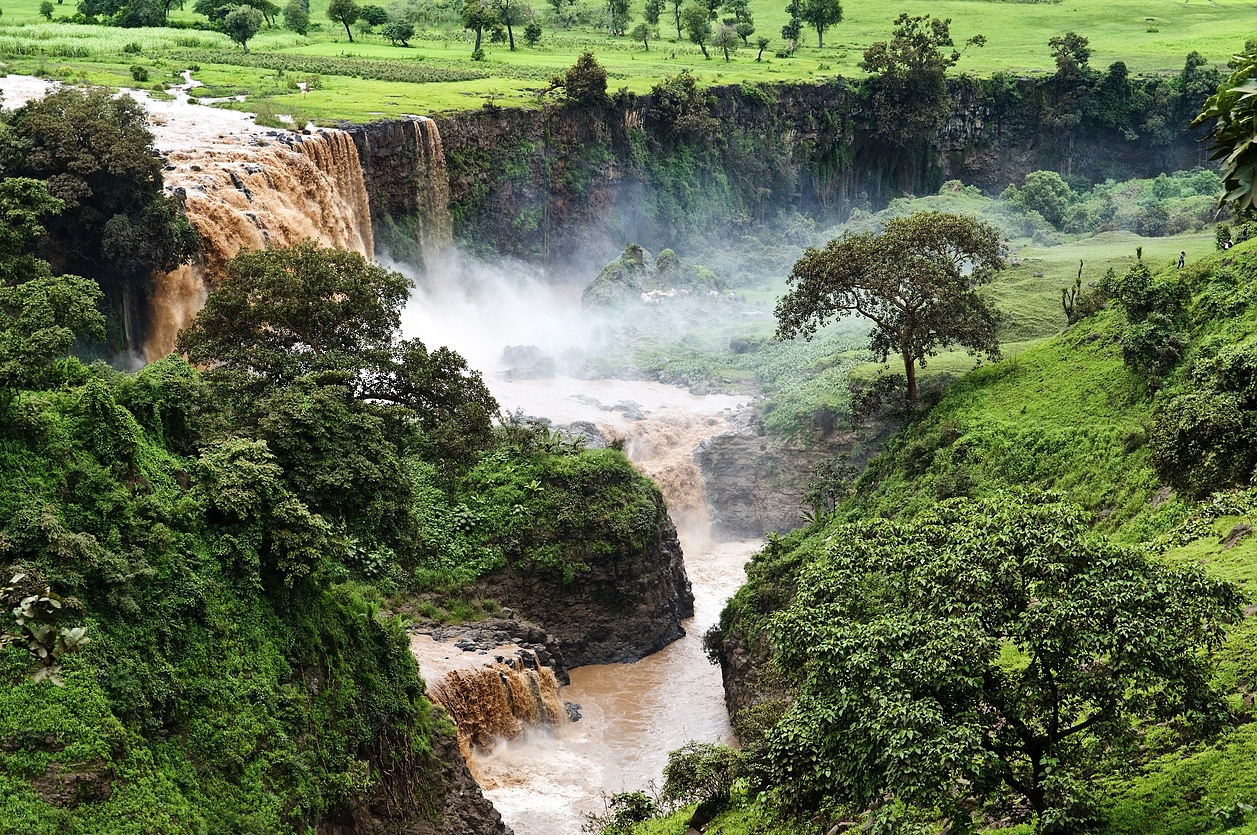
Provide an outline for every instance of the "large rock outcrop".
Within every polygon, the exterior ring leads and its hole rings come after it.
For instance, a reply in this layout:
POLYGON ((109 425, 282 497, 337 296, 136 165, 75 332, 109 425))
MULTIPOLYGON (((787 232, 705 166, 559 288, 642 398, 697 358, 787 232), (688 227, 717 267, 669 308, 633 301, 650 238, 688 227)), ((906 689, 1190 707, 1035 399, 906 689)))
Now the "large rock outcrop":
POLYGON ((518 568, 508 565, 487 575, 477 584, 476 593, 508 606, 559 639, 567 666, 631 662, 660 649, 685 634, 680 621, 693 615, 693 598, 674 524, 665 516, 652 545, 639 554, 591 562, 589 570, 577 572, 572 580, 566 583, 560 571, 538 567, 518 568))
POLYGON ((759 408, 738 412, 732 429, 703 440, 694 455, 704 480, 707 501, 711 509, 713 536, 732 539, 758 538, 770 532, 788 532, 804 524, 804 499, 814 466, 823 461, 846 454, 848 463, 859 469, 880 447, 888 427, 878 424, 854 431, 836 426, 837 417, 828 411, 817 412, 807 432, 788 438, 766 432, 759 408))
POLYGON ((755 234, 755 225, 792 212, 840 220, 853 205, 876 209, 905 193, 934 193, 945 180, 959 178, 995 194, 1033 170, 1056 170, 1096 180, 1146 176, 1205 163, 1200 137, 1184 130, 1166 139, 1104 127, 1065 137, 1045 120, 1043 79, 1013 79, 1011 88, 956 81, 951 84, 951 111, 934 142, 933 154, 904 153, 890 147, 872 131, 871 112, 843 79, 771 85, 734 85, 709 87, 689 103, 647 95, 623 95, 601 107, 493 108, 446 115, 426 124, 346 126, 358 142, 376 224, 396 213, 420 215, 420 225, 447 198, 455 238, 468 247, 550 263, 605 263, 630 240, 656 251, 696 234, 755 234), (673 123, 678 108, 696 110, 687 124, 707 124, 701 135, 684 141, 673 123))

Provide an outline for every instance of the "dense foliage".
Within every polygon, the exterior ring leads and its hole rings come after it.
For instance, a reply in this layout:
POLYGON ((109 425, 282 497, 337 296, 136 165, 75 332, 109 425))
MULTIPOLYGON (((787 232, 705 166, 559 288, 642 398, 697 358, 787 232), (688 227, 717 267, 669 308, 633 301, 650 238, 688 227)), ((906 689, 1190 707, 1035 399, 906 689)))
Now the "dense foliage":
POLYGON ((997 500, 949 502, 907 524, 872 521, 834 529, 824 553, 801 570, 796 597, 772 622, 779 664, 794 684, 795 699, 771 734, 770 780, 792 805, 860 811, 882 807, 878 817, 942 813, 955 831, 971 830, 970 815, 1002 786, 1025 798, 1044 832, 1071 832, 1088 819, 1086 782, 1129 743, 1133 720, 1162 721, 1182 716, 1190 726, 1216 724, 1224 713, 1221 694, 1211 689, 1208 653, 1222 643, 1222 623, 1238 612, 1238 590, 1195 569, 1172 568, 1089 536, 1086 514, 1072 505, 1013 496, 997 500))
POLYGON ((1257 76, 1257 50, 1250 48, 1246 53, 1235 57, 1232 63, 1233 72, 1215 94, 1206 101, 1195 123, 1213 122, 1210 134, 1214 144, 1212 159, 1224 161, 1223 178, 1227 188, 1223 200, 1234 205, 1238 213, 1252 215, 1257 194, 1257 147, 1254 143, 1254 137, 1257 133, 1257 76))

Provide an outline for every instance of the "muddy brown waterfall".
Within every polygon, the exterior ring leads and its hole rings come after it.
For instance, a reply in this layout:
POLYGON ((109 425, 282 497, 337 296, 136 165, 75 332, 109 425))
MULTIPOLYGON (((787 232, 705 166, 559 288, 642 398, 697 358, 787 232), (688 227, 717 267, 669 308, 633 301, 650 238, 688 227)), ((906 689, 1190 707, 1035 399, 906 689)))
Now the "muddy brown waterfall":
POLYGON ((281 132, 269 141, 255 137, 251 144, 209 143, 206 148, 176 150, 169 153, 166 189, 182 199, 187 213, 202 239, 202 251, 196 262, 155 277, 148 336, 144 348, 148 362, 170 353, 179 329, 187 325, 203 305, 208 291, 224 272, 226 262, 241 249, 292 245, 305 237, 372 257, 374 247, 368 198, 356 147, 347 132, 322 129, 309 135, 281 132))

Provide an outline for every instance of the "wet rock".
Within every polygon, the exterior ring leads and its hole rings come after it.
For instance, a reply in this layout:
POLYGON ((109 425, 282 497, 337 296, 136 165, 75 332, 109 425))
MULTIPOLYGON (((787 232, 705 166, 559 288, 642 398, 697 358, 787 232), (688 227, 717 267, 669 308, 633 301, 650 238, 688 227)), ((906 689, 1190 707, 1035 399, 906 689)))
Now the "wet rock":
POLYGON ((571 722, 578 722, 582 717, 582 706, 579 704, 571 702, 564 702, 564 708, 571 722))
POLYGON ((112 793, 112 785, 108 766, 102 763, 65 766, 55 761, 47 764, 45 774, 32 780, 31 785, 43 801, 58 808, 70 808, 82 803, 107 801, 112 793))
POLYGON ((770 531, 786 532, 803 525, 802 500, 814 466, 825 459, 863 449, 864 453, 851 461, 858 466, 879 448, 889 428, 877 425, 857 431, 839 429, 833 420, 814 420, 809 437, 783 438, 766 434, 759 408, 741 409, 730 416, 730 429, 704 440, 694 454, 706 487, 707 500, 712 510, 713 534, 720 538, 734 539, 757 538, 770 531))
POLYGON ((556 376, 556 363, 554 358, 544 355, 538 347, 533 345, 520 345, 518 346, 506 346, 502 353, 502 362, 509 367, 502 375, 505 380, 549 379, 556 376))
POLYGON ((665 515, 654 544, 637 554, 590 560, 590 567, 566 583, 560 571, 537 566, 518 568, 507 565, 482 578, 475 588, 476 596, 497 600, 559 640, 565 664, 572 667, 590 664, 634 662, 684 635, 681 621, 693 615, 693 597, 673 523, 665 515))
POLYGON ((561 433, 567 441, 580 441, 587 449, 603 449, 609 445, 608 441, 599 429, 592 422, 584 421, 577 421, 570 424, 554 426, 555 430, 561 433))
POLYGON ((646 414, 639 403, 633 401, 620 401, 609 409, 623 414, 625 418, 634 421, 640 421, 646 419, 646 414))
POLYGON ((460 651, 482 654, 510 644, 518 649, 512 657, 494 656, 499 662, 535 669, 538 664, 549 667, 561 684, 569 683, 563 648, 560 640, 535 623, 516 619, 515 610, 502 609, 497 617, 474 623, 443 624, 427 621, 413 623, 409 630, 416 634, 425 634, 442 643, 452 643, 452 648, 460 651))

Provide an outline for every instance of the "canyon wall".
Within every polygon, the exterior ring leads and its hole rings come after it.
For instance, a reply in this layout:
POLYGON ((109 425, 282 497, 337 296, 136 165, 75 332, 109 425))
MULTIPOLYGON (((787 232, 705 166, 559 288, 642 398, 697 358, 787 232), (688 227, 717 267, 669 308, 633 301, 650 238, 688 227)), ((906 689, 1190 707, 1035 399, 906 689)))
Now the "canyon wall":
MULTIPOLYGON (((872 133, 871 117, 859 93, 841 79, 810 84, 719 86, 697 93, 670 88, 657 95, 620 94, 600 107, 553 105, 531 110, 492 108, 437 117, 444 178, 401 122, 346 127, 359 145, 378 234, 381 224, 404 226, 431 213, 411 196, 432 193, 447 199, 454 238, 469 249, 545 262, 601 265, 631 240, 655 250, 691 236, 715 233, 753 234, 757 224, 794 212, 824 219, 842 219, 852 206, 877 209, 896 196, 934 192, 946 179, 961 179, 994 194, 1032 170, 1049 169, 1094 180, 1145 176, 1205 164, 1204 147, 1185 126, 1141 136, 1117 127, 1086 126, 1070 131, 1054 126, 1048 87, 1043 79, 963 79, 951 83, 951 111, 930 150, 910 153, 885 144, 872 133)), ((404 251, 404 235, 387 240, 404 251)), ((1159 81, 1132 81, 1133 89, 1159 81)))

